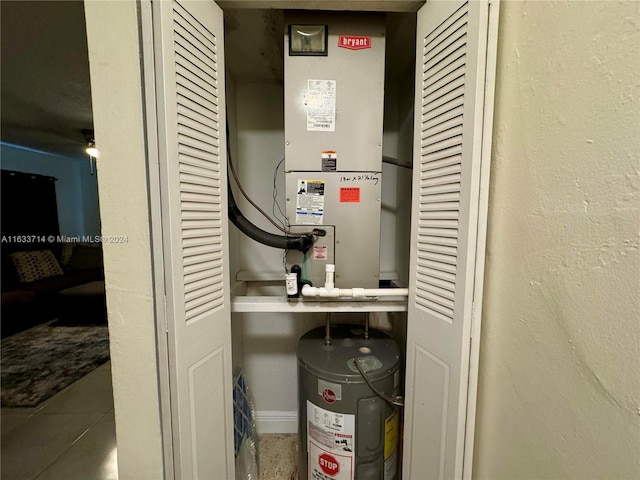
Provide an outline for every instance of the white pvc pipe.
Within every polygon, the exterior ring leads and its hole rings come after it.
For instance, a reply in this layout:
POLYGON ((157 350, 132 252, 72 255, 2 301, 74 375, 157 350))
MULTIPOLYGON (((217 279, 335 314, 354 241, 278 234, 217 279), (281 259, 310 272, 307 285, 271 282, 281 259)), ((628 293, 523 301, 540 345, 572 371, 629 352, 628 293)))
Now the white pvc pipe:
POLYGON ((325 267, 326 274, 324 287, 312 287, 308 285, 304 285, 301 292, 304 297, 337 298, 354 298, 371 297, 394 296, 408 296, 408 289, 404 288, 393 288, 375 289, 355 288, 343 289, 335 288, 334 282, 335 264, 327 264, 325 267))
POLYGON ((361 288, 342 289, 336 288, 328 289, 324 287, 312 287, 308 285, 304 285, 301 292, 304 297, 337 298, 354 298, 371 297, 394 296, 408 296, 408 289, 404 288, 365 289, 361 288))
POLYGON ((335 270, 335 265, 333 264, 326 264, 325 267, 325 283, 324 287, 328 290, 333 290, 335 286, 334 280, 335 270))

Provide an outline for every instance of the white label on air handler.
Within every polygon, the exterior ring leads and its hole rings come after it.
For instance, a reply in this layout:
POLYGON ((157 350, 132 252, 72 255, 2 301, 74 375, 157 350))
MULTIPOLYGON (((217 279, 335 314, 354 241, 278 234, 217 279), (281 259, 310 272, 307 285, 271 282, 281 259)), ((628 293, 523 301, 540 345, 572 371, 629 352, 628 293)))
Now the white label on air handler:
POLYGON ((307 115, 307 131, 335 131, 336 105, 336 80, 319 80, 309 79, 307 82, 307 88, 304 99, 307 115))
POLYGON ((354 476, 355 456, 354 449, 355 443, 355 415, 338 413, 326 410, 319 407, 307 400, 307 440, 308 462, 308 480, 353 480, 354 476))
POLYGON ((297 186, 296 203, 296 224, 300 224, 319 225, 323 224, 325 189, 325 182, 318 180, 298 180, 297 186))

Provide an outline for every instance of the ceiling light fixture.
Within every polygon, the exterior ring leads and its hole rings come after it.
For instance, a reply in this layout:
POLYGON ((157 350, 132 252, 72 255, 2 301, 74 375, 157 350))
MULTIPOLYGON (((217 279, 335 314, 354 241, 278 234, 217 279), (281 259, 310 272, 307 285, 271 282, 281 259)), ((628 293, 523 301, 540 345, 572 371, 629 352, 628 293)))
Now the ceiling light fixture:
POLYGON ((86 141, 87 141, 87 145, 85 149, 85 153, 89 156, 90 172, 93 176, 95 172, 95 161, 99 156, 99 151, 96 147, 94 137, 94 130, 84 129, 83 128, 82 133, 86 141))
POLYGON ((99 152, 95 145, 95 141, 90 141, 87 146, 85 150, 85 151, 89 156, 94 158, 98 158, 99 154, 99 152))

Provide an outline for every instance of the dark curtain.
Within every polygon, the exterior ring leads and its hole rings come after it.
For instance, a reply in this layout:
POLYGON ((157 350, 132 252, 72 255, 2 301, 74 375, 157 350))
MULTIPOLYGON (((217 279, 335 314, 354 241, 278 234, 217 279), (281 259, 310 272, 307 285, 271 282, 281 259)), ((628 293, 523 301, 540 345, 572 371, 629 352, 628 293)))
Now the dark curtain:
POLYGON ((10 238, 16 236, 35 235, 39 237, 58 236, 59 232, 58 214, 55 185, 55 177, 1 170, 1 207, 0 228, 3 239, 2 248, 4 252, 10 251, 43 249, 50 248, 47 241, 24 244, 16 243, 10 238))

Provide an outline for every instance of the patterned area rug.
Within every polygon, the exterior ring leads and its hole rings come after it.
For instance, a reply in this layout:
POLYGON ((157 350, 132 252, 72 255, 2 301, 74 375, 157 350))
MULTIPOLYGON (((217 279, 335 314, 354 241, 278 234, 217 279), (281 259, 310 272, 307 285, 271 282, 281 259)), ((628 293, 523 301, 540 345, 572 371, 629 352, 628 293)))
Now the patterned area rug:
POLYGON ((107 325, 89 326, 60 326, 53 321, 13 335, 2 340, 0 353, 1 359, 1 407, 31 407, 37 405, 88 373, 109 359, 109 348, 108 329, 107 325))

